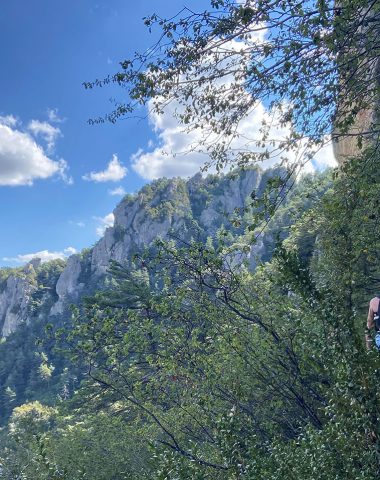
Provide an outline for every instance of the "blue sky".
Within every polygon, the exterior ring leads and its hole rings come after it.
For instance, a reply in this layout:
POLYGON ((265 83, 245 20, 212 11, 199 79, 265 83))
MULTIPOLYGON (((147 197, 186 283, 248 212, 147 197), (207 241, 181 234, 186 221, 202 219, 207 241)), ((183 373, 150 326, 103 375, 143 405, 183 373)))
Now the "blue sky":
MULTIPOLYGON (((0 56, 2 68, 0 82, 0 218, 2 229, 0 240, 0 266, 19 266, 37 253, 45 259, 65 256, 94 244, 106 226, 112 223, 112 211, 124 193, 136 192, 145 182, 161 176, 190 176, 197 172, 207 157, 198 153, 185 156, 162 155, 162 151, 185 151, 197 142, 199 133, 185 134, 171 115, 170 109, 162 116, 152 115, 146 120, 127 119, 113 125, 107 124, 90 126, 88 120, 111 110, 110 96, 122 100, 123 91, 115 87, 86 91, 81 83, 105 76, 118 70, 118 62, 148 48, 155 40, 143 24, 142 18, 154 12, 168 18, 184 8, 183 0, 140 0, 135 2, 124 0, 14 0, 2 3, 0 14, 0 56)), ((258 131, 266 108, 261 104, 241 125, 244 136, 258 131)), ((203 10, 210 3, 206 0, 190 0, 187 5, 194 10, 203 10)), ((330 165, 332 152, 320 156, 320 165, 330 165)), ((276 133, 287 135, 285 130, 276 133)))
MULTIPOLYGON (((121 198, 122 192, 134 192, 150 179, 150 173, 136 172, 131 165, 131 156, 152 147, 157 139, 149 121, 125 120, 115 125, 89 126, 87 120, 110 110, 109 98, 114 95, 122 99, 122 90, 98 89, 86 92, 81 82, 98 79, 117 70, 117 62, 132 55, 134 51, 147 49, 154 39, 143 24, 142 18, 155 11, 165 16, 177 13, 183 6, 183 1, 141 0, 135 2, 118 0, 13 0, 2 4, 0 15, 0 51, 2 70, 0 77, 0 220, 3 229, 0 238, 0 265, 15 265, 27 259, 25 255, 43 251, 68 253, 94 244, 110 213, 121 198)), ((207 2, 191 0, 191 6, 196 9, 207 2)), ((184 172, 167 172, 163 170, 156 174, 175 174, 184 172)))

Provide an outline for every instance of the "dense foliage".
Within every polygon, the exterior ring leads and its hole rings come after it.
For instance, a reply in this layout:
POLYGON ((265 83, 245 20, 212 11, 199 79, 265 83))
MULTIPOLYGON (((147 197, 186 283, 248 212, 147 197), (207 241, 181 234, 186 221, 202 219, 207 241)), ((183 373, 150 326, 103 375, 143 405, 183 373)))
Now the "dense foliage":
MULTIPOLYGON (((297 180, 293 171, 267 182, 275 189, 252 193, 252 202, 232 217, 232 228, 220 225, 215 235, 204 238, 187 233, 167 241, 158 240, 154 247, 122 264, 112 264, 107 287, 72 309, 72 318, 64 325, 49 326, 33 371, 39 382, 49 383, 56 367, 51 360, 57 349, 65 351, 71 367, 61 370, 61 380, 80 370, 82 382, 70 390, 65 382, 57 400, 28 397, 23 405, 11 408, 15 393, 9 385, 22 385, 27 379, 12 380, 4 391, 9 421, 3 430, 0 479, 66 479, 257 480, 372 480, 380 477, 379 449, 380 427, 379 399, 380 359, 377 351, 364 347, 364 326, 368 301, 380 288, 379 166, 378 142, 367 143, 365 138, 375 138, 377 119, 374 115, 367 131, 356 132, 356 145, 363 153, 332 173, 304 180, 285 198, 284 186, 297 180), (269 242, 268 256, 252 270, 252 258, 261 242, 269 242)), ((191 129, 201 128, 209 139, 210 161, 221 167, 232 160, 227 154, 237 125, 263 100, 280 125, 292 124, 291 136, 282 142, 265 144, 269 134, 264 123, 259 151, 238 148, 232 159, 241 165, 302 144, 312 150, 320 146, 335 123, 335 135, 349 135, 359 113, 367 110, 379 94, 372 74, 377 64, 379 3, 314 1, 302 2, 272 0, 237 2, 226 0, 212 0, 212 10, 198 14, 184 10, 184 16, 165 21, 155 15, 145 21, 149 27, 158 22, 163 30, 162 40, 147 54, 122 64, 122 71, 107 80, 127 87, 132 102, 120 106, 108 117, 112 122, 135 108, 134 102, 147 103, 158 113, 174 100, 179 119, 191 129)), ((156 182, 163 201, 151 206, 152 187, 146 186, 143 194, 152 218, 173 214, 183 207, 183 182, 177 181, 178 197, 165 201, 166 180, 156 182)), ((197 192, 195 212, 210 200, 210 189, 197 192)))
POLYGON ((24 478, 117 479, 157 478, 168 479, 269 479, 343 479, 378 478, 377 442, 379 437, 378 354, 364 349, 363 329, 368 298, 378 287, 378 258, 379 228, 377 218, 379 188, 374 176, 378 163, 372 155, 364 171, 361 163, 352 163, 333 180, 309 179, 278 216, 280 230, 287 214, 296 217, 289 236, 279 243, 272 260, 251 271, 236 261, 241 258, 242 238, 237 236, 237 243, 222 240, 158 242, 155 256, 136 257, 134 270, 114 263, 110 288, 87 300, 83 307, 73 309, 73 328, 55 332, 74 362, 87 369, 87 377, 74 397, 60 400, 55 409, 29 403, 14 410, 9 425, 9 439, 3 458, 4 478, 15 478, 23 471, 24 478), (299 198, 309 198, 309 208, 305 209, 299 198))
POLYGON ((2 389, 0 397, 0 424, 4 423, 12 412, 13 408, 25 402, 37 399, 47 402, 54 402, 61 393, 68 387, 72 393, 77 377, 77 373, 73 367, 69 375, 67 368, 68 361, 54 349, 54 342, 45 339, 45 331, 47 324, 47 314, 56 299, 55 287, 59 275, 63 270, 65 263, 61 260, 54 260, 38 266, 37 271, 32 267, 2 271, 6 280, 11 275, 26 278, 29 284, 33 285, 31 296, 28 306, 31 320, 28 325, 24 321, 8 339, 3 338, 0 344, 0 382, 2 389))
POLYGON ((168 111, 174 114, 186 132, 197 132, 198 142, 194 142, 190 150, 204 149, 209 153, 209 163, 221 168, 227 163, 240 165, 275 157, 293 169, 299 169, 332 135, 335 141, 343 138, 352 141, 359 149, 368 143, 368 139, 377 141, 379 132, 378 117, 369 114, 378 98, 378 71, 380 8, 377 1, 349 0, 314 0, 306 1, 262 0, 258 1, 212 0, 209 8, 198 12, 186 7, 170 19, 154 14, 144 20, 149 30, 158 31, 158 40, 150 49, 120 63, 120 70, 107 78, 85 83, 86 88, 102 87, 112 83, 121 86, 126 94, 116 105, 112 112, 94 121, 116 121, 134 112, 141 104, 146 105, 155 115, 168 111), (256 122, 262 122, 259 129, 247 129, 243 122, 257 111, 256 122), (289 127, 289 134, 284 134, 284 127, 289 127), (264 105, 267 113, 261 112, 264 105))

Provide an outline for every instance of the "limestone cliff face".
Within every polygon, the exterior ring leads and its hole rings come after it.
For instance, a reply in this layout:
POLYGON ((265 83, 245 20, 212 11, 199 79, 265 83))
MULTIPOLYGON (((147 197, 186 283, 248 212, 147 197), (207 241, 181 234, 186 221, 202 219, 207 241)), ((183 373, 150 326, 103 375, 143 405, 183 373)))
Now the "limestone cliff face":
POLYGON ((241 208, 245 206, 247 197, 251 194, 253 190, 257 190, 260 186, 262 179, 262 175, 256 170, 249 170, 241 173, 237 178, 232 178, 223 185, 223 190, 220 194, 212 195, 209 201, 206 205, 200 216, 199 221, 201 225, 210 235, 214 234, 217 228, 223 223, 227 221, 228 216, 232 215, 236 208, 241 208))
MULTIPOLYGON (((373 123, 375 109, 367 109, 361 111, 357 114, 354 122, 350 127, 345 135, 339 136, 334 140, 333 145, 334 154, 337 161, 340 166, 344 164, 347 161, 360 155, 362 151, 358 144, 358 137, 366 135, 366 132, 369 132, 373 123)), ((368 145, 368 142, 364 141, 364 145, 368 145)))
POLYGON ((111 260, 122 262, 134 251, 140 250, 144 247, 149 245, 156 239, 160 237, 165 238, 170 230, 178 231, 185 228, 186 220, 192 215, 185 181, 178 179, 174 179, 169 181, 163 180, 156 182, 157 190, 146 186, 135 198, 128 198, 120 203, 113 212, 115 220, 114 227, 107 229, 104 236, 94 247, 91 259, 91 270, 94 275, 100 275, 105 274, 111 260))
POLYGON ((27 264, 23 270, 19 272, 11 273, 3 284, 0 296, 0 323, 1 333, 4 338, 15 330, 19 324, 28 320, 29 316, 28 306, 32 293, 36 290, 35 275, 35 271, 32 264, 27 264))
POLYGON ((50 311, 51 316, 63 313, 65 307, 69 302, 72 303, 78 300, 80 294, 84 287, 84 283, 80 281, 80 277, 83 267, 81 260, 81 255, 73 255, 67 259, 67 265, 59 277, 55 288, 58 300, 52 307, 50 311))
MULTIPOLYGON (((93 248, 71 256, 55 282, 54 286, 43 294, 44 314, 53 317, 68 312, 68 305, 79 301, 82 295, 88 293, 90 288, 98 288, 104 279, 111 261, 126 262, 135 253, 150 245, 157 237, 166 238, 171 231, 187 239, 187 234, 195 224, 205 239, 209 236, 213 236, 222 224, 229 225, 228 217, 235 211, 245 206, 247 198, 253 190, 260 191, 264 186, 267 176, 258 169, 251 169, 234 176, 229 174, 223 177, 211 176, 204 178, 199 174, 187 181, 180 179, 162 179, 144 187, 138 194, 126 196, 114 210, 114 226, 106 230, 104 235, 93 248)), ((32 297, 37 295, 35 277, 41 267, 35 262, 34 266, 29 263, 25 268, 29 273, 10 275, 0 296, 0 325, 3 337, 9 335, 22 322, 31 320, 29 309, 32 297)), ((260 250, 256 248, 255 255, 260 257, 260 250)))

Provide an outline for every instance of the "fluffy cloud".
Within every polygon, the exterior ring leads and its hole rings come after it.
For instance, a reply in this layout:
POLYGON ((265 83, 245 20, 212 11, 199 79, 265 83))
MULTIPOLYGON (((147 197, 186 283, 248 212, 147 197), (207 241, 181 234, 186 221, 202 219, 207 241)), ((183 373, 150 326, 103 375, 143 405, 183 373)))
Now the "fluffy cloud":
POLYGON ((128 171, 126 167, 121 164, 116 154, 113 154, 112 158, 105 170, 98 172, 91 172, 87 174, 82 177, 84 180, 98 182, 106 182, 111 181, 115 182, 119 181, 125 177, 128 171))
MULTIPOLYGON (((132 168, 141 176, 146 179, 151 180, 164 176, 171 177, 176 176, 187 177, 196 173, 209 159, 206 149, 200 145, 204 144, 205 133, 200 129, 185 131, 183 126, 178 123, 174 117, 176 106, 172 104, 165 108, 163 114, 159 115, 155 113, 150 113, 150 120, 157 137, 157 143, 154 148, 140 149, 131 157, 132 168)), ((259 102, 249 115, 240 122, 238 130, 238 137, 232 139, 230 146, 231 150, 260 151, 257 147, 257 142, 261 137, 261 129, 263 120, 272 125, 267 143, 273 142, 275 146, 290 135, 290 127, 279 126, 275 119, 271 118, 263 105, 259 102)), ((331 145, 327 145, 316 153, 313 161, 305 164, 305 170, 311 171, 337 165, 336 164, 331 145)), ((301 142, 296 150, 288 153, 289 162, 304 161, 305 144, 301 142)), ((278 153, 274 147, 272 156, 260 166, 268 168, 279 162, 278 153)), ((209 136, 208 141, 212 142, 217 139, 209 136)))
POLYGON ((113 196, 123 196, 127 193, 126 192, 123 187, 119 186, 114 189, 109 190, 109 194, 113 196))
POLYGON ((113 226, 114 224, 114 215, 112 212, 103 217, 95 217, 93 218, 99 222, 99 224, 96 229, 96 234, 101 237, 104 233, 106 229, 113 226))
POLYGON ((328 168, 337 166, 337 162, 334 154, 332 145, 331 141, 326 141, 326 145, 318 151, 316 153, 311 161, 309 168, 312 171, 320 171, 328 168))
POLYGON ((35 179, 46 179, 57 174, 70 183, 70 179, 67 178, 65 172, 67 168, 66 162, 62 159, 57 161, 53 160, 46 155, 44 150, 28 133, 16 128, 17 120, 12 116, 0 117, 0 186, 7 186, 32 185, 35 179))
MULTIPOLYGON (((242 151, 259 153, 270 147, 272 155, 261 166, 267 168, 280 162, 280 145, 291 133, 291 127, 280 125, 279 115, 271 115, 262 103, 258 102, 248 115, 242 119, 238 126, 234 136, 220 138, 206 130, 199 128, 188 131, 176 118, 184 111, 184 106, 175 101, 167 103, 163 108, 161 114, 156 113, 154 107, 155 103, 151 100, 148 104, 149 119, 156 138, 156 142, 149 142, 146 148, 140 148, 131 158, 132 168, 142 177, 149 180, 164 176, 178 176, 187 177, 197 172, 209 159, 207 147, 222 141, 229 145, 231 152, 242 151), (257 144, 262 142, 263 135, 262 130, 263 122, 270 127, 265 147, 257 144)), ((199 67, 207 77, 216 62, 220 70, 225 69, 229 74, 212 82, 212 86, 207 84, 207 95, 211 91, 213 95, 225 98, 230 94, 231 90, 239 92, 242 105, 250 100, 249 93, 245 90, 241 75, 241 65, 242 55, 250 59, 251 52, 250 43, 262 43, 265 39, 266 32, 264 23, 261 28, 251 38, 241 42, 232 40, 223 45, 223 49, 209 49, 209 55, 202 59, 199 67)), ((305 164, 304 170, 308 171, 317 169, 323 166, 336 164, 331 147, 327 147, 317 152, 313 161, 305 164)), ((288 161, 305 163, 305 151, 306 141, 300 142, 293 151, 287 153, 288 161)), ((245 0, 245 4, 252 4, 251 0, 245 0)))
POLYGON ((4 116, 0 116, 0 124, 5 125, 11 127, 15 127, 19 122, 17 118, 15 116, 11 115, 8 115, 4 116))
POLYGON ((38 252, 26 254, 20 254, 15 257, 3 257, 3 261, 13 263, 20 264, 24 264, 29 262, 35 258, 40 258, 42 262, 47 262, 56 259, 64 259, 71 255, 76 253, 78 251, 73 247, 68 247, 61 251, 51 252, 47 250, 43 250, 38 252))
POLYGON ((57 127, 55 127, 47 122, 42 122, 38 120, 31 120, 28 125, 28 130, 36 137, 42 137, 45 142, 46 142, 47 146, 47 151, 51 153, 54 149, 57 138, 62 135, 61 130, 57 127))

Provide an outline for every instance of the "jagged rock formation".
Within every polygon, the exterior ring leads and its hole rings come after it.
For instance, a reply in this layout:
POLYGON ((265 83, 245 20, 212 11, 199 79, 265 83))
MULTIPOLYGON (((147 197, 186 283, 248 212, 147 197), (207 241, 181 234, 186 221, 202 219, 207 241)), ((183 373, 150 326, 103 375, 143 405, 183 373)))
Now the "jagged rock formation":
MULTIPOLYGON (((93 248, 71 256, 64 267, 51 286, 45 287, 46 280, 36 280, 42 267, 35 261, 29 264, 22 271, 11 272, 4 282, 0 297, 0 327, 2 336, 7 336, 16 329, 21 322, 31 321, 33 317, 45 314, 52 318, 65 312, 70 304, 78 301, 84 292, 88 292, 89 288, 101 285, 111 261, 124 262, 131 258, 132 254, 148 246, 159 237, 166 238, 170 231, 184 237, 196 225, 203 238, 214 236, 222 224, 228 224, 228 217, 237 209, 241 209, 245 206, 247 198, 253 190, 260 192, 273 172, 263 172, 259 169, 249 169, 237 175, 211 176, 204 178, 199 174, 187 181, 180 179, 161 179, 143 187, 141 191, 135 195, 127 195, 114 210, 115 223, 113 227, 107 229, 104 235, 93 248), (31 308, 36 302, 38 307, 31 308)), ((255 247, 254 256, 259 256, 263 249, 262 244, 255 247)), ((254 259, 251 266, 255 265, 254 259)))
POLYGON ((32 289, 30 284, 25 278, 21 277, 10 276, 7 281, 6 287, 0 296, 0 315, 3 320, 2 335, 5 336, 9 335, 13 331, 14 331, 18 324, 27 319, 27 312, 28 300, 32 289))
POLYGON ((22 270, 9 275, 7 279, 3 281, 3 287, 0 296, 0 317, 2 321, 2 336, 6 337, 15 330, 20 323, 27 320, 29 315, 28 305, 32 294, 36 289, 35 275, 35 268, 38 268, 39 262, 35 261, 27 264, 22 270))
POLYGON ((75 302, 78 298, 85 285, 83 282, 80 282, 80 277, 83 267, 81 260, 81 255, 73 255, 68 258, 66 266, 58 279, 55 289, 58 299, 51 308, 50 313, 52 315, 62 314, 67 301, 75 302))

